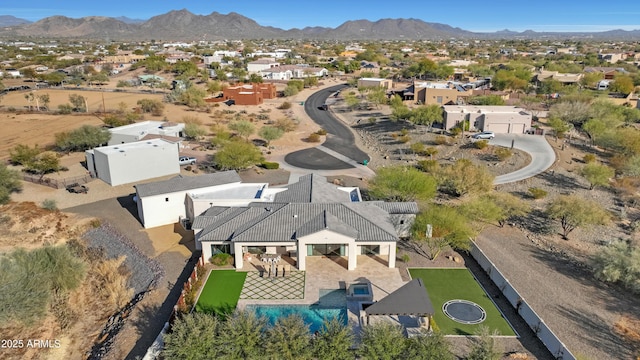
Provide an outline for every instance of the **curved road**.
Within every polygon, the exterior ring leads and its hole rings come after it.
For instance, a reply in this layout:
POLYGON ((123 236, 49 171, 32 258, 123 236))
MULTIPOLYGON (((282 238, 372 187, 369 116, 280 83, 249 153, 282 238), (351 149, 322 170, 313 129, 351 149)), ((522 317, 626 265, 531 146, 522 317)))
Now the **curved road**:
POLYGON ((302 150, 287 154, 284 159, 286 163, 296 167, 315 170, 340 170, 354 168, 353 162, 361 163, 365 160, 370 161, 369 156, 355 145, 355 138, 350 128, 334 117, 330 111, 322 110, 321 107, 326 101, 329 96, 337 91, 348 87, 346 83, 321 90, 311 95, 305 102, 305 111, 310 117, 315 122, 327 131, 327 139, 321 146, 302 150), (334 157, 331 152, 337 153, 334 157))
POLYGON ((553 165, 556 159, 555 152, 546 140, 544 136, 534 135, 508 134, 496 134, 496 137, 489 142, 494 145, 498 145, 510 148, 513 142, 513 147, 531 154, 531 163, 523 168, 513 172, 495 177, 494 184, 496 185, 515 182, 529 178, 541 173, 553 165))

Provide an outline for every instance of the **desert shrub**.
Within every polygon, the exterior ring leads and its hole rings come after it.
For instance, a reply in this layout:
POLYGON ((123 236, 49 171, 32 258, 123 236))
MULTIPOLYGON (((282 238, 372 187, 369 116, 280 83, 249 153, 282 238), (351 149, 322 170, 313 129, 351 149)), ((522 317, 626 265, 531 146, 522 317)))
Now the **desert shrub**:
POLYGON ((426 147, 428 148, 424 149, 423 154, 430 157, 432 160, 433 156, 434 154, 435 156, 438 152, 437 148, 433 147, 426 147))
POLYGON ((459 127, 453 127, 455 128, 451 128, 449 131, 453 136, 457 136, 461 134, 462 133, 462 129, 459 127))
POLYGON ((423 171, 429 173, 437 173, 440 167, 439 163, 435 160, 422 160, 418 162, 418 168, 423 171))
POLYGON ((98 219, 92 219, 89 223, 89 225, 93 228, 99 228, 101 225, 101 221, 98 219))
POLYGON ((408 135, 409 131, 405 128, 403 128, 402 130, 401 128, 400 134, 403 136, 408 135))
POLYGON ((320 130, 316 131, 316 134, 323 136, 327 135, 327 131, 323 129, 318 129, 320 130))
POLYGON ((274 127, 278 128, 285 132, 289 132, 294 130, 296 129, 298 124, 292 119, 285 117, 276 120, 274 124, 274 127))
POLYGON ((313 133, 309 135, 307 139, 310 142, 319 142, 321 141, 321 137, 317 133, 313 133))
POLYGON ((370 124, 375 124, 377 120, 375 117, 370 117, 369 116, 368 121, 370 124))
POLYGON ((36 157, 40 154, 42 150, 36 145, 32 149, 29 145, 19 144, 10 150, 10 160, 12 164, 17 165, 25 165, 29 163, 34 161, 36 157))
POLYGON ((437 145, 444 145, 448 144, 449 141, 447 137, 443 135, 439 135, 435 137, 434 142, 437 145))
POLYGON ((284 102, 277 108, 283 110, 289 109, 293 106, 292 105, 290 102, 286 101, 284 102))
POLYGON ((596 156, 593 154, 585 154, 583 157, 583 162, 588 164, 596 161, 596 156))
POLYGON ((600 251, 595 257, 594 262, 594 269, 595 277, 601 281, 613 283, 619 283, 632 292, 637 294, 640 293, 640 248, 631 245, 624 241, 616 241, 616 242, 600 251))
POLYGON ((53 211, 57 210, 57 204, 55 200, 51 199, 45 199, 42 203, 42 208, 46 209, 47 210, 53 211))
POLYGON ((261 167, 262 167, 266 169, 278 169, 279 167, 279 163, 275 162, 269 162, 265 161, 261 163, 261 167))
POLYGON ((164 104, 158 100, 152 99, 140 99, 137 103, 140 107, 143 112, 146 113, 151 113, 155 116, 161 116, 163 113, 164 108, 164 104))
POLYGON ((528 189, 529 192, 534 199, 541 199, 545 197, 546 197, 547 193, 548 192, 540 188, 533 187, 528 189))
POLYGON ((411 139, 412 138, 408 135, 403 135, 398 138, 398 141, 402 143, 408 143, 411 139))
POLYGON ((410 145, 410 149, 416 154, 423 154, 425 149, 424 144, 421 142, 417 142, 410 145))
POLYGON ((232 265, 234 260, 232 255, 225 253, 217 253, 211 257, 210 262, 215 265, 218 266, 232 265))
POLYGON ((478 149, 485 149, 488 145, 488 140, 479 140, 475 142, 474 143, 474 147, 478 149))
POLYGON ((405 263, 408 263, 410 260, 410 256, 408 254, 404 254, 401 256, 401 260, 405 263))
POLYGON ((509 149, 504 147, 500 147, 496 149, 495 148, 494 154, 500 161, 504 161, 511 157, 513 154, 513 152, 509 149))
POLYGON ((186 124, 183 131, 184 136, 188 139, 197 139, 203 136, 207 133, 206 129, 196 123, 186 123, 186 124))
POLYGON ((445 193, 451 194, 455 196, 462 196, 471 193, 485 193, 491 191, 493 187, 494 176, 489 173, 486 167, 479 166, 474 164, 468 159, 459 159, 450 165, 441 167, 435 175, 439 183, 439 190, 445 193))
POLYGON ((69 104, 60 104, 58 107, 58 112, 61 114, 71 114, 71 113, 73 110, 73 106, 69 104))
POLYGON ((134 290, 127 285, 127 276, 128 271, 125 267, 124 263, 126 256, 119 256, 121 257, 105 260, 101 260, 94 262, 92 266, 91 283, 96 294, 110 306, 112 311, 114 311, 122 307, 132 298, 134 290))

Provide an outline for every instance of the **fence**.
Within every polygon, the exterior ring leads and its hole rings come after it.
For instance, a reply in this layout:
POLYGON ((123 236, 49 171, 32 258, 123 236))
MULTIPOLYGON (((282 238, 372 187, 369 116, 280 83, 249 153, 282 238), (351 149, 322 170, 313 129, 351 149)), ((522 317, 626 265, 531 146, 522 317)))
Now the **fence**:
POLYGON ((23 180, 37 184, 48 186, 57 189, 66 188, 66 186, 74 184, 85 184, 89 182, 94 179, 89 175, 84 175, 57 180, 46 177, 34 176, 36 175, 23 174, 23 180))
POLYGON ((183 288, 168 320, 161 331, 156 338, 153 344, 149 348, 142 360, 153 360, 158 358, 164 346, 163 337, 170 328, 171 325, 176 318, 179 311, 186 306, 186 302, 185 298, 188 292, 190 292, 195 284, 198 280, 198 270, 204 267, 205 261, 203 256, 201 255, 194 267, 187 281, 183 284, 183 288))
POLYGON ((576 358, 562 342, 544 322, 542 319, 501 273, 498 269, 478 247, 473 242, 471 251, 471 255, 488 275, 493 282, 502 292, 509 302, 550 352, 554 356, 558 359, 565 360, 575 360, 576 358))

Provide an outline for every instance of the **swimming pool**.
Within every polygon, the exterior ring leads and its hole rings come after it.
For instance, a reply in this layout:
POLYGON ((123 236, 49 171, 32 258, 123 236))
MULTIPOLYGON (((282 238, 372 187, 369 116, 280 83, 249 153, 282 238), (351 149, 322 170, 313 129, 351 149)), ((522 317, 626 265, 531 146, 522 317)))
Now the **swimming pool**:
POLYGON ((320 299, 317 303, 310 305, 247 305, 246 309, 250 311, 254 311, 256 315, 265 317, 270 325, 275 324, 278 318, 294 315, 300 316, 308 327, 312 334, 321 329, 325 319, 338 318, 345 325, 347 325, 347 317, 346 296, 344 290, 320 290, 320 299))

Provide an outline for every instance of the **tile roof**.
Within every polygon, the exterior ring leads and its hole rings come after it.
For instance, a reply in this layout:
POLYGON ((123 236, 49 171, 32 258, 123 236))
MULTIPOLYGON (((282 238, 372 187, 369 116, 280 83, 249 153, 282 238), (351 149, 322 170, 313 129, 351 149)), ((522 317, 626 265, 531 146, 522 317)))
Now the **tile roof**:
POLYGON ((299 178, 298 182, 288 185, 287 190, 281 192, 275 195, 275 202, 289 203, 318 202, 347 202, 351 201, 349 193, 338 189, 335 185, 328 183, 325 177, 312 173, 299 178))
POLYGON ((242 181, 236 171, 231 170, 227 171, 197 176, 178 176, 168 180, 136 185, 137 194, 140 198, 144 197, 183 191, 193 190, 212 186, 240 182, 242 181))

